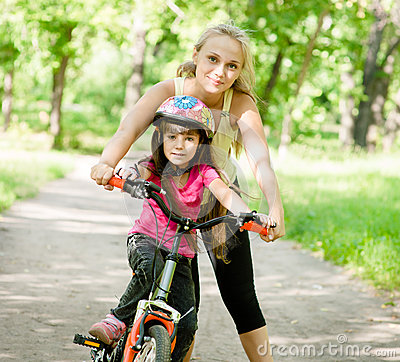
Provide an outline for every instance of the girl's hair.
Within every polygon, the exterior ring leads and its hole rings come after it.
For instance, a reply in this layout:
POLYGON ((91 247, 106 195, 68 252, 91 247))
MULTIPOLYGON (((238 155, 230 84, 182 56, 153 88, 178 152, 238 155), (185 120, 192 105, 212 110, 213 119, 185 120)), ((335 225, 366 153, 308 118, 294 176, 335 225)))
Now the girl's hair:
MULTIPOLYGON (((182 205, 178 204, 171 187, 171 175, 168 171, 170 166, 170 162, 165 155, 163 146, 164 134, 168 132, 179 134, 197 134, 200 136, 198 148, 195 155, 189 163, 188 168, 204 165, 208 165, 214 168, 220 176, 226 183, 230 182, 224 171, 217 166, 212 156, 210 144, 211 140, 203 128, 193 129, 185 127, 169 121, 161 121, 152 136, 151 144, 152 156, 146 158, 140 161, 139 164, 149 170, 151 173, 160 178, 163 189, 170 195, 169 199, 171 204, 169 206, 173 212, 181 215, 186 212, 182 209, 182 205)), ((227 262, 225 244, 225 229, 223 224, 219 224, 211 229, 212 237, 212 247, 217 257, 227 262)), ((212 205, 214 205, 211 209, 205 216, 201 216, 198 221, 203 222, 209 219, 225 215, 227 211, 219 202, 215 197, 212 197, 212 205)), ((186 234, 186 239, 189 245, 194 251, 198 250, 195 234, 186 234)))
MULTIPOLYGON (((194 46, 197 52, 199 52, 208 39, 217 35, 226 35, 239 42, 241 46, 244 59, 242 70, 239 76, 232 86, 235 90, 248 94, 256 102, 256 96, 254 90, 255 82, 254 59, 251 50, 250 43, 250 39, 247 34, 246 31, 237 27, 232 24, 220 24, 208 28, 202 33, 198 41, 194 46)), ((177 68, 177 77, 194 77, 196 73, 196 66, 193 61, 188 61, 183 63, 177 68)))

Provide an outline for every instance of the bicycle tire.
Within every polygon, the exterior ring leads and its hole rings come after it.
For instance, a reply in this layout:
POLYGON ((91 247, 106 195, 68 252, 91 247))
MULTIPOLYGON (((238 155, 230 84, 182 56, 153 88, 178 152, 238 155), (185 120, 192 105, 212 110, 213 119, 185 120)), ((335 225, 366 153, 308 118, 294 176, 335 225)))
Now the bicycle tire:
POLYGON ((170 362, 171 358, 171 344, 170 337, 165 327, 161 325, 152 325, 148 330, 148 334, 149 340, 143 343, 143 346, 137 357, 135 358, 135 362, 170 362))

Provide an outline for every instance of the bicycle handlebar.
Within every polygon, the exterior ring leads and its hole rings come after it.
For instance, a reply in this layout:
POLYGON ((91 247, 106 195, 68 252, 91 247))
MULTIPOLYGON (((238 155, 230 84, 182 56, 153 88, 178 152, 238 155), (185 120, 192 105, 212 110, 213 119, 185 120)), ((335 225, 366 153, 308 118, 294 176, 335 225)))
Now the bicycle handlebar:
MULTIPOLYGON (((139 191, 136 189, 133 190, 134 187, 138 188, 142 187, 143 188, 148 188, 148 191, 154 191, 165 195, 165 191, 163 189, 152 182, 141 179, 131 180, 127 179, 123 179, 116 177, 112 177, 109 181, 109 185, 119 188, 128 193, 132 194, 132 190, 133 191, 139 191)), ((133 195, 132 195, 133 197, 140 198, 139 196, 133 195)))
MULTIPOLYGON (((259 224, 253 221, 249 221, 249 222, 242 224, 244 225, 240 228, 242 229, 258 233, 261 235, 266 236, 268 235, 268 228, 266 228, 259 224)), ((273 225, 272 228, 276 227, 276 225, 273 225)))
POLYGON ((108 184, 114 187, 120 188, 122 191, 125 181, 125 179, 118 178, 114 176, 109 180, 108 184))
MULTIPOLYGON (((109 185, 119 188, 123 191, 128 193, 133 197, 141 199, 146 198, 150 198, 154 200, 162 210, 167 217, 171 217, 171 220, 182 225, 191 226, 190 229, 200 229, 214 226, 227 219, 241 220, 243 224, 239 227, 242 229, 255 232, 261 235, 268 235, 268 229, 257 223, 257 216, 255 212, 247 213, 241 213, 237 216, 229 215, 211 220, 203 224, 197 223, 190 219, 181 217, 173 213, 167 206, 160 196, 152 192, 160 193, 165 195, 166 193, 163 189, 152 182, 141 179, 130 180, 128 179, 122 179, 114 176, 109 181, 109 185)), ((272 225, 271 228, 277 227, 276 225, 272 225)))

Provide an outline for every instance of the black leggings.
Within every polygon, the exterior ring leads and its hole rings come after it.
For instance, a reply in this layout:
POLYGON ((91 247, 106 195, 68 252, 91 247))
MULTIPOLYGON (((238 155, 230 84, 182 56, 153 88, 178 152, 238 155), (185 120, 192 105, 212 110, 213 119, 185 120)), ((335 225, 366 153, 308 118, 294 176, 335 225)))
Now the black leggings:
MULTIPOLYGON (((226 307, 234 320, 238 334, 245 333, 257 329, 266 325, 266 323, 259 305, 255 291, 252 261, 248 231, 238 232, 234 235, 240 240, 231 243, 227 240, 227 245, 236 245, 227 253, 230 263, 226 264, 220 259, 217 259, 212 251, 208 252, 214 271, 221 296, 226 307)), ((196 305, 198 311, 200 302, 200 288, 197 255, 192 261, 192 275, 195 286, 196 305)))

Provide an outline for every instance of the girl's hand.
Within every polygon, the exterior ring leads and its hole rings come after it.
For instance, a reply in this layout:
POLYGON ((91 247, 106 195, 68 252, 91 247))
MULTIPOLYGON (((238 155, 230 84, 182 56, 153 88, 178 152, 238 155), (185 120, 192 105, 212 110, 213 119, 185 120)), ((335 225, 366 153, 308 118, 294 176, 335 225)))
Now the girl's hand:
POLYGON ((99 162, 99 163, 92 167, 90 177, 99 185, 103 185, 105 189, 111 191, 114 187, 108 184, 109 181, 114 174, 114 168, 104 163, 99 162))
POLYGON ((257 214, 258 217, 263 227, 268 229, 268 235, 261 235, 260 233, 260 236, 264 241, 269 242, 276 240, 279 236, 275 233, 275 228, 278 227, 278 223, 271 217, 267 215, 263 214, 257 214), (274 226, 275 224, 275 227, 271 227, 274 226))
POLYGON ((133 181, 134 180, 140 177, 140 174, 137 168, 131 167, 127 168, 129 169, 119 168, 118 170, 115 174, 123 179, 128 179, 133 181))

